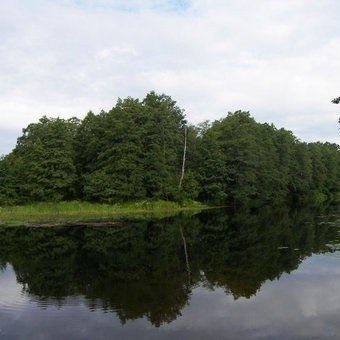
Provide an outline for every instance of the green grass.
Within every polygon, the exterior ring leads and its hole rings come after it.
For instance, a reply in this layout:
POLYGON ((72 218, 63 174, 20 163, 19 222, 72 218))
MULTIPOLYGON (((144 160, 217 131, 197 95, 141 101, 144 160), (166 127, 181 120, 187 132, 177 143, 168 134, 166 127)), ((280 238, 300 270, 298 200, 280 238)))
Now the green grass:
POLYGON ((121 203, 112 205, 106 204, 98 204, 78 201, 54 203, 41 203, 19 206, 0 207, 0 225, 16 225, 52 223, 81 222, 98 220, 99 221, 112 219, 117 220, 127 218, 135 219, 149 217, 160 218, 173 216, 182 211, 188 211, 201 210, 208 207, 198 202, 192 201, 184 202, 181 206, 179 203, 166 201, 151 201, 145 200, 145 201, 121 203))

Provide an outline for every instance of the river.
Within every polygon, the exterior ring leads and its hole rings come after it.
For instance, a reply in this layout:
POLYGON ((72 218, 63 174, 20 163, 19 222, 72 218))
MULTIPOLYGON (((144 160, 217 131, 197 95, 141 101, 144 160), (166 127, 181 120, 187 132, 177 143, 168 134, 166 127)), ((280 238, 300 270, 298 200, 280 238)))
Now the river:
POLYGON ((87 226, 46 228, 40 227, 0 227, 0 338, 9 339, 232 339, 255 339, 337 338, 340 333, 340 222, 338 209, 314 208, 294 209, 286 207, 274 208, 266 206, 260 209, 244 209, 237 211, 214 209, 195 214, 182 214, 176 217, 154 220, 124 221, 114 226, 87 226))

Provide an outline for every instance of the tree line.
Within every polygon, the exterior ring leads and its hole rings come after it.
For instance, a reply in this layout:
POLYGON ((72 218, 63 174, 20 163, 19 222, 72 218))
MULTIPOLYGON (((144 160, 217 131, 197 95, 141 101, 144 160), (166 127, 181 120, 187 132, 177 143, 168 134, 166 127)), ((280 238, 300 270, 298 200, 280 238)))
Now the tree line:
POLYGON ((129 97, 123 100, 119 99, 113 109, 95 114, 90 111, 82 121, 76 118, 67 119, 42 117, 39 122, 30 124, 25 128, 12 152, 0 159, 0 205, 23 204, 42 201, 81 200, 111 203, 126 201, 157 199, 178 201, 194 199, 213 204, 237 204, 253 201, 263 201, 275 203, 293 199, 302 200, 309 198, 319 201, 336 198, 340 187, 340 160, 339 145, 325 142, 307 143, 301 141, 290 131, 265 123, 258 123, 245 111, 229 112, 225 118, 210 123, 204 122, 196 126, 188 124, 183 111, 171 97, 151 92, 142 100, 129 97), (185 170, 183 174, 183 156, 185 156, 185 170))

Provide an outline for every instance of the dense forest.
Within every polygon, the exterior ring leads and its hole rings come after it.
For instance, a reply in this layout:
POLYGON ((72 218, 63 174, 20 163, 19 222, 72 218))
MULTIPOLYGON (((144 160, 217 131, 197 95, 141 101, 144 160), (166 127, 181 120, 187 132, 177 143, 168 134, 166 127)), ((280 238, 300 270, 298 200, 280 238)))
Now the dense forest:
POLYGON ((324 143, 303 143, 290 131, 268 124, 257 123, 248 112, 238 111, 212 123, 205 122, 196 126, 188 124, 183 111, 171 97, 150 92, 143 100, 130 98, 119 100, 111 110, 97 114, 89 112, 82 121, 76 118, 67 119, 42 117, 38 123, 32 123, 25 128, 12 152, 0 159, 0 205, 22 204, 45 201, 52 202, 70 200, 82 200, 109 203, 128 201, 157 199, 177 201, 192 199, 218 205, 238 204, 253 201, 277 203, 289 200, 302 201, 309 199, 317 202, 336 198, 340 187, 340 148, 338 144, 324 143))

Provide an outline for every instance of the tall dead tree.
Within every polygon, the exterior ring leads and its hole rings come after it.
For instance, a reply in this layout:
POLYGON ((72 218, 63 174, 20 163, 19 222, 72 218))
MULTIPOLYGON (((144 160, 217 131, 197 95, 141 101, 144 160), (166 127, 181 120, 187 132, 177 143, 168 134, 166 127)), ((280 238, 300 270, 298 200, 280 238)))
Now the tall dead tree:
POLYGON ((187 128, 185 125, 184 132, 184 146, 183 153, 182 166, 181 175, 179 183, 179 190, 183 189, 182 188, 185 172, 186 155, 187 145, 187 128))

